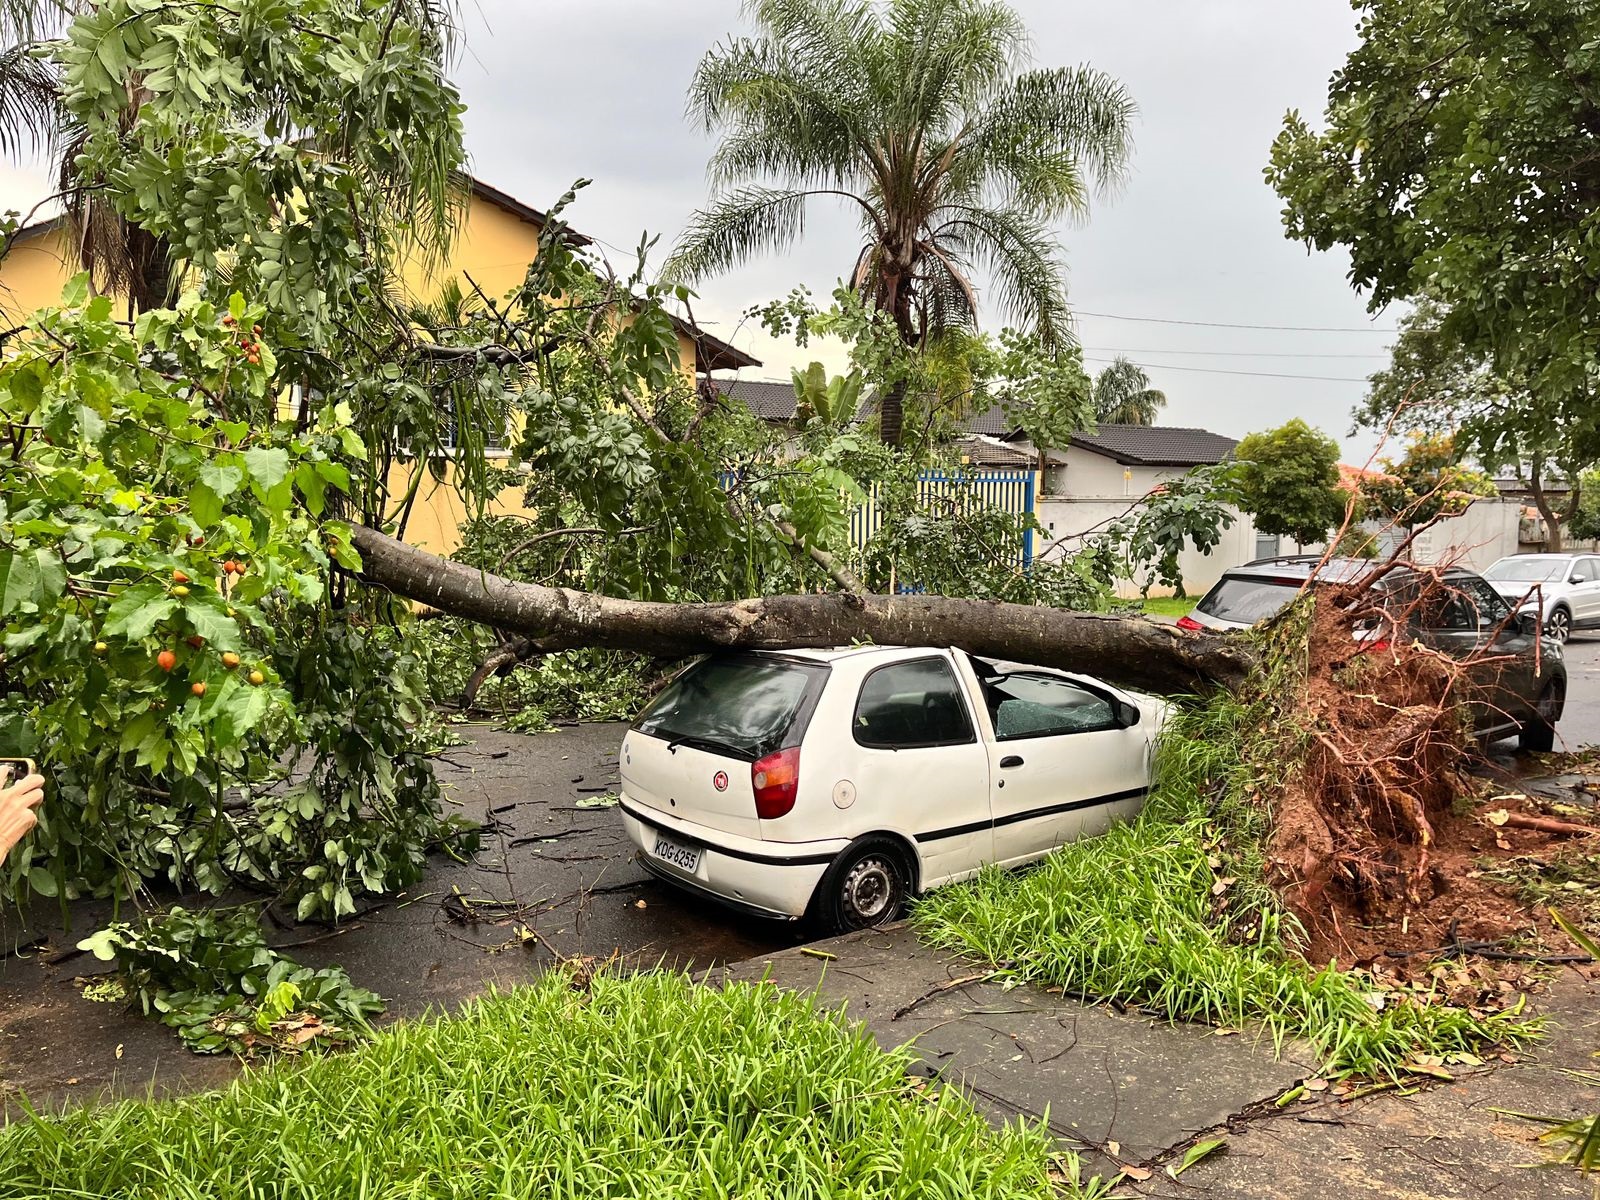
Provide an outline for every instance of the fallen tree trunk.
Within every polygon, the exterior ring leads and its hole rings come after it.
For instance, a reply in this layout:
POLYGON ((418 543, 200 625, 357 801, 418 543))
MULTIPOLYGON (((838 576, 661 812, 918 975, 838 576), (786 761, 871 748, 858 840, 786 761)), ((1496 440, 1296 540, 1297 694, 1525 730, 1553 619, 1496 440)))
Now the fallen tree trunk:
POLYGON ((540 641, 542 648, 588 646, 632 650, 665 657, 728 649, 818 648, 853 644, 955 646, 976 654, 1078 671, 1131 687, 1165 693, 1190 692, 1210 686, 1239 687, 1254 665, 1254 656, 1242 639, 1231 635, 1190 634, 1141 618, 1077 613, 1053 608, 925 595, 789 595, 710 603, 658 603, 627 600, 511 580, 432 554, 360 525, 352 525, 352 539, 364 558, 363 577, 370 583, 436 609, 540 641))

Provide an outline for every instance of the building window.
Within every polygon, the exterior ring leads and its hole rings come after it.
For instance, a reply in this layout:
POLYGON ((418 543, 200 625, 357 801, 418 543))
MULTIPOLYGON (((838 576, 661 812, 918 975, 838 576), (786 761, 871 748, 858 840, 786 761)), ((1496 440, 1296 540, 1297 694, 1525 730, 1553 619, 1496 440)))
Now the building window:
MULTIPOLYGON (((504 455, 508 449, 508 422, 502 421, 498 428, 489 427, 484 429, 483 438, 483 448, 486 455, 504 455)), ((448 451, 457 450, 457 434, 458 426, 455 414, 453 401, 447 398, 443 446, 448 451)))

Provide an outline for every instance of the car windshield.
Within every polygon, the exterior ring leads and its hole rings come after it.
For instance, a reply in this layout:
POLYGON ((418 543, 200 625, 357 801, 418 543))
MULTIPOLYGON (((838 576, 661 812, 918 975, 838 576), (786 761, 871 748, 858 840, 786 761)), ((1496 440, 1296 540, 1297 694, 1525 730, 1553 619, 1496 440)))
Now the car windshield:
POLYGON ((825 665, 752 657, 709 657, 676 678, 648 707, 633 727, 641 733, 753 760, 784 746, 806 699, 827 673, 825 665))
POLYGON ((1570 560, 1526 559, 1509 558, 1497 562, 1484 573, 1484 577, 1492 581, 1530 583, 1548 582, 1563 579, 1570 568, 1570 560))
POLYGON ((1224 577, 1196 606, 1201 613, 1225 621, 1252 625, 1275 615, 1290 603, 1300 591, 1300 583, 1244 577, 1224 577))

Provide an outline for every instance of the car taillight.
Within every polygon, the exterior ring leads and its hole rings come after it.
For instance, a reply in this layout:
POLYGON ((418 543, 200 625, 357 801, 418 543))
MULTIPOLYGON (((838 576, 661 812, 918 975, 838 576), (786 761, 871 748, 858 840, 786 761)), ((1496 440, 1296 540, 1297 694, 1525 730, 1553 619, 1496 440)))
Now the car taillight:
POLYGON ((1178 628, 1188 631, 1203 631, 1205 627, 1191 616, 1186 615, 1179 618, 1176 624, 1178 628))
POLYGON ((754 762, 750 768, 757 816, 762 819, 775 819, 790 813, 795 803, 798 789, 799 747, 794 747, 773 753, 754 762))

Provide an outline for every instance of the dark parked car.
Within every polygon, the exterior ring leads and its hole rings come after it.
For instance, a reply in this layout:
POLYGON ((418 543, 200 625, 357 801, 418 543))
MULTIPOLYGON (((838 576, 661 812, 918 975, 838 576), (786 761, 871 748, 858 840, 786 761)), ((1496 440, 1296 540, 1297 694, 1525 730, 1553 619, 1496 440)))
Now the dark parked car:
MULTIPOLYGON (((1476 735, 1488 742, 1516 734, 1523 749, 1541 751, 1553 749, 1556 725, 1564 710, 1568 675, 1560 641, 1541 635, 1538 612, 1514 613, 1508 601, 1482 576, 1460 567, 1445 568, 1440 575, 1444 588, 1427 588, 1425 575, 1411 568, 1397 567, 1375 584, 1384 616, 1359 629, 1357 635, 1378 645, 1387 639, 1415 641, 1458 658, 1470 659, 1469 675, 1476 687, 1470 702, 1476 735)), ((1246 628, 1277 614, 1307 586, 1355 582, 1373 570, 1373 562, 1339 558, 1325 563, 1316 555, 1264 559, 1228 570, 1179 626, 1190 630, 1246 628)))

